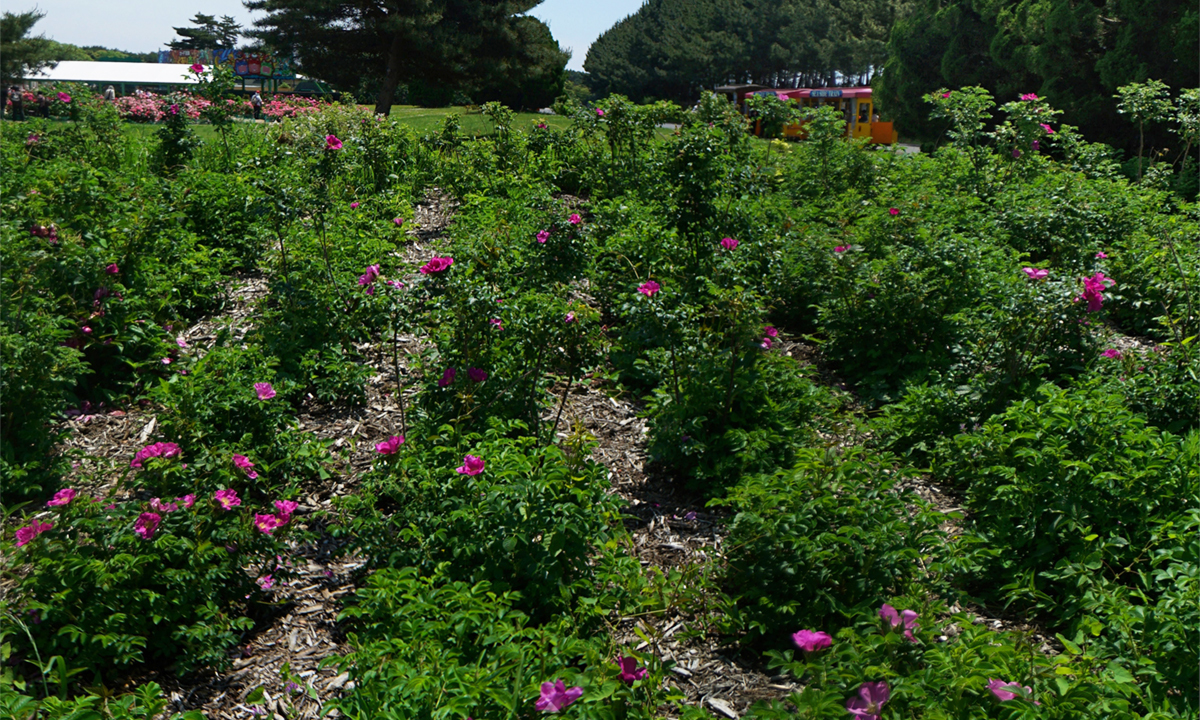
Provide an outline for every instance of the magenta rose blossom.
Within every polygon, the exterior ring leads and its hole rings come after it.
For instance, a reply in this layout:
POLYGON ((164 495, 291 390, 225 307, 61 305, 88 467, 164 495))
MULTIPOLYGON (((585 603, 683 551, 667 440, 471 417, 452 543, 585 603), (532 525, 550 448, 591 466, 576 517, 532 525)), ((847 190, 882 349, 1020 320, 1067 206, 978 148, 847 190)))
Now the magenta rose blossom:
POLYGON ((638 292, 648 297, 650 297, 660 291, 661 287, 658 283, 652 280, 648 280, 638 288, 638 292))
POLYGON ((542 230, 537 233, 536 238, 537 242, 543 244, 549 239, 550 234, 547 230, 542 230))
POLYGON ((356 209, 360 206, 360 202, 355 201, 350 204, 350 208, 352 209, 356 209))
POLYGON ((1029 93, 1020 95, 1020 100, 1025 101, 1037 100, 1038 96, 1032 93, 1029 93))
POLYGON ((797 647, 806 653, 810 653, 829 648, 833 642, 831 636, 823 632, 807 630, 802 630, 793 634, 792 638, 797 647))
POLYGON ((643 667, 637 667, 637 658, 620 656, 615 660, 621 670, 619 678, 627 684, 631 684, 646 677, 648 670, 643 667))
POLYGON ((725 249, 731 251, 737 248, 739 244, 739 241, 731 237, 725 237, 720 241, 720 245, 725 249))
POLYGON ((393 223, 398 226, 402 226, 404 224, 405 220, 405 219, 401 217, 397 217, 393 219, 393 223))
POLYGON ((900 214, 900 212, 898 208, 892 207, 889 209, 889 213, 893 216, 896 216, 900 214))
POLYGON ((56 96, 59 101, 65 104, 71 103, 72 99, 70 95, 64 92, 59 92, 56 96))
POLYGON ((178 510, 178 504, 174 502, 164 502, 159 498, 152 498, 149 504, 152 510, 158 513, 167 514, 178 510))
POLYGON ((573 225, 577 225, 581 224, 582 220, 580 214, 570 214, 568 222, 573 225))
POLYGON ((892 628, 903 626, 903 634, 910 642, 917 642, 913 632, 914 630, 918 630, 920 626, 916 621, 919 616, 917 613, 911 610, 906 610, 899 612, 889 604, 883 604, 878 613, 883 619, 887 620, 892 628))
POLYGON ((568 324, 572 323, 576 321, 576 317, 574 312, 568 312, 564 318, 564 322, 568 324))
POLYGON ((845 246, 839 245, 834 248, 834 252, 839 254, 846 252, 849 248, 849 246, 845 246))
POLYGON ((299 505, 296 501, 284 500, 276 500, 274 505, 279 515, 281 524, 287 524, 290 520, 292 515, 299 505))
POLYGON ((161 522, 161 516, 153 512, 145 512, 140 514, 134 525, 134 532, 145 540, 151 540, 161 522))
POLYGON ((234 453, 233 458, 234 465, 245 471, 247 476, 251 479, 256 479, 258 476, 257 472, 253 470, 254 464, 245 456, 234 453))
POLYGON ((418 270, 422 274, 434 274, 439 273, 449 268, 454 263, 453 258, 449 257, 434 257, 418 270))
POLYGON ((1048 269, 1041 269, 1030 267, 1024 267, 1022 270, 1030 280, 1040 280, 1046 278, 1048 275, 1048 269))
POLYGON ((481 369, 472 367, 467 370, 468 378, 472 381, 478 383, 485 381, 488 377, 488 373, 481 369))
POLYGON ((846 709, 858 720, 880 720, 882 707, 888 701, 890 694, 887 684, 883 681, 871 683, 865 683, 860 686, 858 697, 850 698, 846 704, 846 709))
POLYGON ((230 510, 242 503, 238 497, 236 491, 232 489, 224 489, 214 492, 214 498, 223 510, 230 510))
POLYGON ((1107 284, 1113 284, 1112 280, 1105 277, 1103 273, 1096 273, 1092 278, 1083 278, 1084 288, 1084 292, 1075 300, 1086 300, 1088 305, 1086 309, 1090 312, 1099 312, 1102 308, 1103 298, 1102 294, 1107 284))
POLYGON ((1108 255, 1105 253, 1101 251, 1102 252, 1097 252, 1095 256, 1096 259, 1107 259, 1108 255))
POLYGON ((471 455, 466 455, 463 461, 463 465, 456 469, 457 473, 471 476, 475 476, 479 474, 484 470, 485 464, 483 459, 479 457, 471 455))
MULTIPOLYGON (((1002 702, 1006 702, 1017 698, 1032 699, 1032 689, 1027 686, 1022 686, 1018 683, 1012 682, 1004 682, 998 679, 989 679, 988 686, 989 691, 1002 702)), ((1035 705, 1040 705, 1040 702, 1033 701, 1035 705)))
POLYGON ((395 454, 399 449, 400 445, 404 443, 404 436, 390 436, 387 440, 376 444, 375 447, 377 453, 387 455, 395 454))
POLYGON ((159 442, 144 447, 136 453, 134 458, 130 464, 130 468, 142 468, 144 461, 150 458, 157 457, 168 459, 176 457, 180 455, 181 451, 177 444, 168 442, 159 442))
POLYGON ((275 582, 271 574, 259 577, 256 581, 260 588, 265 591, 271 589, 275 582))
POLYGON ((439 387, 446 387, 452 383, 456 376, 456 370, 452 367, 448 367, 444 372, 443 376, 439 379, 437 383, 439 387))
POLYGON ((541 712, 557 713, 579 699, 583 693, 582 687, 566 688, 564 681, 558 679, 555 683, 545 682, 541 685, 541 691, 539 699, 535 702, 535 708, 541 712))
POLYGON ((261 532, 267 535, 271 535, 274 529, 283 525, 279 518, 272 514, 256 514, 254 522, 255 527, 261 532))
POLYGON ((503 330, 502 322, 500 318, 493 318, 488 321, 493 326, 498 330, 503 330))
POLYGON ((34 521, 29 525, 18 529, 15 534, 17 547, 21 547, 30 542, 40 534, 53 528, 53 523, 41 523, 34 521))
POLYGON ((254 383, 254 390, 255 390, 259 400, 265 401, 276 397, 276 392, 270 383, 261 382, 259 383, 254 383))
POLYGON ((113 275, 119 274, 119 268, 117 264, 113 263, 105 266, 105 273, 113 275))
POLYGON ((64 506, 68 504, 73 500, 77 493, 74 489, 67 488, 57 491, 52 499, 46 502, 46 506, 51 507, 60 506, 64 506))
POLYGON ((204 66, 198 62, 193 64, 188 67, 190 71, 197 74, 204 72, 204 66))
POLYGON ((1123 354, 1117 349, 1110 348, 1100 353, 1105 357, 1113 359, 1119 359, 1123 354))
POLYGON ((176 498, 176 500, 182 502, 184 509, 191 509, 195 502, 196 498, 195 494, 188 494, 180 498, 176 498))
POLYGON ((342 142, 334 135, 326 135, 326 149, 333 150, 341 150, 343 146, 342 142))
POLYGON ((1053 134, 1054 130, 1047 124, 1039 123, 1042 129, 1048 134, 1053 134))

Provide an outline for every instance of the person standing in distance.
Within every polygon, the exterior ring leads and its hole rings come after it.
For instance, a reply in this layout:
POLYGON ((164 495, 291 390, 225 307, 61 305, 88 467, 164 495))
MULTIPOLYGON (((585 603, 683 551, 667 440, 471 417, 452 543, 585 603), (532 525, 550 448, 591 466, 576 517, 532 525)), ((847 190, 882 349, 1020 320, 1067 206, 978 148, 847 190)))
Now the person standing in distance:
POLYGON ((256 121, 260 119, 263 101, 259 91, 255 91, 250 100, 253 109, 254 119, 256 121))

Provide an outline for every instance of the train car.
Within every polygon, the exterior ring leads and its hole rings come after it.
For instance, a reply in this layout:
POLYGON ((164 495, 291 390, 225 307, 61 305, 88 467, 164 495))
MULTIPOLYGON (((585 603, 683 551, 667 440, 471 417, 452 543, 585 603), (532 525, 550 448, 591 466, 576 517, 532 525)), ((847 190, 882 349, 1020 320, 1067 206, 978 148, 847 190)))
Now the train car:
MULTIPOLYGON (((773 94, 784 101, 795 101, 803 107, 832 106, 841 113, 846 122, 847 138, 868 138, 872 144, 894 145, 898 140, 898 133, 891 122, 880 121, 873 105, 872 87, 847 87, 840 88, 756 89, 747 88, 736 94, 739 107, 745 112, 745 99, 753 95, 773 94)), ((783 135, 789 138, 802 138, 805 134, 802 122, 784 126, 783 135)), ((761 130, 756 126, 756 134, 761 130)))

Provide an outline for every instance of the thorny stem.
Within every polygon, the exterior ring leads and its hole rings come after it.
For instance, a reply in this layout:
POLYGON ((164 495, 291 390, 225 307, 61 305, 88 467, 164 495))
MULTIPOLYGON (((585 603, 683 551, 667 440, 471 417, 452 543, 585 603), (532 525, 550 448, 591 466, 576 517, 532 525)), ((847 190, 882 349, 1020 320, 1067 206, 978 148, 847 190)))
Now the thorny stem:
POLYGON ((398 358, 398 314, 393 314, 393 358, 394 372, 396 380, 396 392, 399 404, 401 417, 401 435, 407 435, 405 404, 399 363, 398 358))

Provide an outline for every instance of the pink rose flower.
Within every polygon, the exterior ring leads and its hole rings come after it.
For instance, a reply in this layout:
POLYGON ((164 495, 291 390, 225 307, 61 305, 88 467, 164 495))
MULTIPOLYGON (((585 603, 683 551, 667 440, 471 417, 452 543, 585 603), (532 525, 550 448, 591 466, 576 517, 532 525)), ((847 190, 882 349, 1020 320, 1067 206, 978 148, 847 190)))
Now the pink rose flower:
POLYGON ((881 681, 870 683, 865 683, 860 686, 858 696, 847 700, 846 709, 858 720, 880 720, 882 707, 889 700, 890 692, 886 682, 881 681))
POLYGON ((53 528, 53 523, 40 523, 34 520, 30 525, 20 528, 16 532, 16 546, 21 547, 30 542, 40 534, 53 528))
POLYGON ((737 248, 739 244, 738 240, 731 237, 725 237, 720 241, 720 245, 725 249, 731 251, 737 248))
POLYGON ((134 529, 135 533, 145 540, 151 540, 161 522, 161 516, 153 512, 142 512, 135 522, 134 529))
POLYGON ((255 390, 259 400, 264 401, 276 397, 276 392, 270 383, 261 382, 259 383, 254 383, 254 390, 255 390))
POLYGON ((46 502, 46 506, 51 507, 60 506, 64 506, 68 504, 73 500, 77 493, 74 489, 67 488, 57 491, 52 499, 46 502))
POLYGON ((194 73, 199 74, 204 72, 204 66, 199 63, 195 63, 189 66, 189 70, 194 73))
POLYGON ((900 212, 898 208, 892 207, 890 208, 889 209, 889 214, 893 216, 896 216, 900 214, 900 212))
POLYGON ((1021 270, 1027 275, 1030 280, 1040 280, 1046 278, 1048 275, 1048 269, 1040 269, 1029 267, 1025 267, 1021 270))
POLYGON ((158 498, 153 498, 149 503, 152 510, 158 513, 167 514, 178 510, 178 504, 173 502, 167 503, 158 498))
POLYGON ((637 666, 637 659, 633 657, 620 656, 615 660, 620 668, 619 678, 627 684, 633 684, 634 682, 645 678, 648 672, 646 668, 637 666))
POLYGON ((1048 134, 1053 134, 1054 130, 1047 124, 1043 123, 1039 123, 1040 127, 1048 134))
POLYGON ((422 274, 434 274, 439 273, 449 268, 454 263, 453 258, 449 257, 434 257, 418 270, 422 274))
POLYGON ((638 292, 648 297, 651 297, 655 294, 660 291, 661 287, 658 283, 652 280, 648 280, 638 288, 638 292))
POLYGON ((279 515, 280 524, 285 525, 290 522, 291 517, 298 506, 297 501, 283 500, 278 500, 273 503, 279 515))
POLYGON ((350 208, 352 209, 356 209, 360 206, 360 202, 355 201, 350 204, 350 208))
MULTIPOLYGON (((535 704, 535 708, 540 711, 550 713, 556 713, 562 710, 580 698, 584 690, 580 687, 566 688, 564 681, 558 679, 555 683, 545 682, 541 685, 541 692, 540 697, 535 704)), ((601 110, 596 111, 602 114, 601 110)))
POLYGON ((568 324, 572 323, 576 321, 576 315, 572 312, 568 312, 564 318, 564 322, 568 324))
POLYGON ((233 463, 239 468, 245 470, 247 476, 251 479, 256 479, 258 476, 257 472, 253 470, 254 464, 245 456, 235 453, 233 456, 233 463))
POLYGON ((580 214, 574 213, 570 215, 568 220, 571 225, 577 225, 581 224, 582 220, 580 214))
POLYGON ((376 453, 387 455, 395 454, 404 440, 404 436, 391 436, 385 441, 375 444, 376 453))
POLYGON ((130 468, 142 468, 144 461, 150 458, 157 457, 168 459, 176 457, 180 455, 181 451, 178 445, 174 443, 164 442, 159 442, 144 447, 136 453, 134 458, 130 464, 130 468))
POLYGON ((537 242, 543 244, 548 240, 550 234, 547 230, 542 230, 537 233, 536 238, 537 242))
POLYGON ((905 610, 898 613, 896 609, 889 604, 883 604, 878 613, 883 619, 887 620, 892 628, 903 626, 903 635, 911 642, 918 642, 913 634, 913 630, 918 630, 920 626, 916 621, 919 616, 917 613, 911 610, 905 610))
POLYGON ((255 581, 263 591, 270 590, 273 586, 275 581, 272 576, 269 574, 260 577, 255 581))
MULTIPOLYGON (((1032 700, 1032 689, 1027 686, 1022 686, 1018 683, 1012 682, 1004 682, 998 679, 989 679, 988 686, 989 691, 1002 702, 1006 702, 1017 698, 1028 699, 1032 700)), ((1040 702, 1033 701, 1035 705, 1040 705, 1040 702)))
POLYGON ((831 636, 824 632, 807 630, 802 630, 793 634, 792 638, 797 647, 806 653, 810 653, 829 648, 833 642, 831 636))
POLYGON ((456 370, 452 367, 448 367, 444 372, 443 376, 439 379, 437 383, 439 387, 446 387, 452 383, 456 376, 456 370))
POLYGON ((1024 94, 1020 95, 1020 100, 1025 101, 1038 100, 1038 95, 1031 93, 1027 93, 1029 94, 1024 94))
POLYGON ((1122 353, 1118 349, 1111 348, 1104 350, 1101 354, 1105 357, 1113 359, 1118 359, 1122 357, 1122 353))
POLYGON ((234 489, 224 489, 214 492, 214 498, 221 508, 226 511, 231 510, 235 507, 241 505, 241 501, 234 489))
POLYGON ((488 373, 481 369, 472 367, 467 370, 468 378, 472 381, 477 383, 484 382, 488 377, 488 373))
POLYGON ((465 455, 463 465, 456 469, 457 473, 471 476, 475 476, 479 474, 484 470, 485 464, 483 459, 479 457, 471 455, 465 455))
POLYGON ((341 150, 343 146, 342 142, 335 136, 331 134, 326 136, 326 150, 341 150))
POLYGON ((264 534, 271 535, 274 529, 284 524, 274 514, 259 514, 255 514, 254 524, 257 529, 264 534))
POLYGON ((849 248, 849 246, 836 246, 833 251, 838 254, 846 252, 849 248))
POLYGON ((107 274, 114 275, 119 274, 119 268, 117 264, 113 263, 105 266, 105 271, 107 274))

